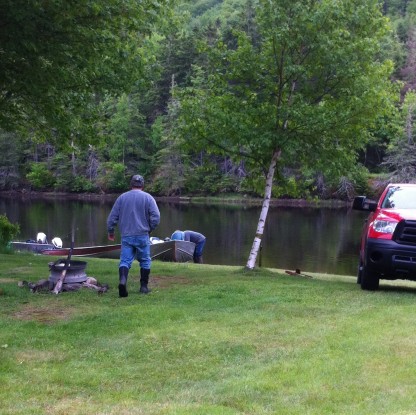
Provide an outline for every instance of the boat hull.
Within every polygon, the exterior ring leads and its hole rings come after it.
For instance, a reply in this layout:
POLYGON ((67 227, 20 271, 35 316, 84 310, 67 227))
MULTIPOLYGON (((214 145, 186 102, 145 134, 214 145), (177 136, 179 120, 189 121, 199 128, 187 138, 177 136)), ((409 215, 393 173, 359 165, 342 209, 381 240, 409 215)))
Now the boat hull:
POLYGON ((152 260, 158 260, 170 262, 192 262, 195 249, 195 243, 186 241, 171 240, 160 243, 156 243, 151 245, 151 256, 152 260))
MULTIPOLYGON (((195 248, 195 244, 187 241, 178 241, 174 240, 158 243, 150 244, 151 260, 158 260, 170 262, 192 262, 195 248)), ((121 244, 113 244, 113 245, 74 247, 72 253, 72 257, 88 257, 118 259, 120 256, 121 244)), ((27 251, 43 255, 67 257, 71 248, 56 248, 51 244, 44 244, 24 242, 12 242, 13 249, 19 251, 27 251)))
POLYGON ((21 251, 37 253, 42 253, 42 251, 47 250, 51 250, 55 248, 54 245, 50 244, 42 244, 35 242, 20 242, 14 241, 16 242, 11 242, 11 246, 13 250, 17 251, 21 251))
MULTIPOLYGON (((115 259, 120 257, 121 245, 119 244, 115 244, 113 245, 94 246, 80 247, 74 247, 72 252, 72 256, 79 257, 111 258, 115 259)), ((45 255, 54 256, 68 256, 70 248, 55 249, 42 250, 41 254, 45 255)))

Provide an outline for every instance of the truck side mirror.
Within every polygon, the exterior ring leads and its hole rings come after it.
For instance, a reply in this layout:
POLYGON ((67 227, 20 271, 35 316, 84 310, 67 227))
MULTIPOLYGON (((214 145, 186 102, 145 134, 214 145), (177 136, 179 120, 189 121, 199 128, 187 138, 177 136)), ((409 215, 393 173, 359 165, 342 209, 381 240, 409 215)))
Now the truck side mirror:
POLYGON ((369 199, 368 200, 366 196, 357 196, 356 198, 355 196, 353 203, 352 208, 356 210, 367 211, 373 212, 376 210, 377 206, 377 202, 374 201, 369 199))

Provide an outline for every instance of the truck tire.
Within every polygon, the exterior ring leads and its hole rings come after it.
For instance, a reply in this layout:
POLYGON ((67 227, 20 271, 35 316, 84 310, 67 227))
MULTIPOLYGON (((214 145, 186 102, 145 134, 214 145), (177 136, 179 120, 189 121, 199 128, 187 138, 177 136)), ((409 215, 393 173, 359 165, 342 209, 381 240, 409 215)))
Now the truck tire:
POLYGON ((360 279, 361 283, 361 288, 364 290, 369 290, 373 291, 378 289, 379 287, 379 283, 380 279, 378 274, 373 271, 370 271, 367 266, 363 266, 360 279))
POLYGON ((361 261, 361 259, 358 267, 357 276, 357 284, 361 284, 362 275, 363 269, 363 265, 361 261))

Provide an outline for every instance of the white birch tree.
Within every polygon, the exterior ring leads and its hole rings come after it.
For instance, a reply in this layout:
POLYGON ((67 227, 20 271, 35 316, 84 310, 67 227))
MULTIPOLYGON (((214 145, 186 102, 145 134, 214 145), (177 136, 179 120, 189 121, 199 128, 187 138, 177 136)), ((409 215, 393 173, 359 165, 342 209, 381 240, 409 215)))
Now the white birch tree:
POLYGON ((265 177, 264 198, 256 233, 246 267, 253 270, 260 247, 276 172, 287 166, 309 167, 326 172, 344 172, 355 163, 357 151, 365 145, 378 118, 386 115, 392 105, 390 75, 393 63, 382 59, 381 44, 388 31, 388 22, 382 14, 377 0, 259 0, 255 8, 255 29, 249 34, 242 31, 236 34, 237 46, 228 47, 221 41, 210 49, 210 67, 197 69, 194 86, 186 90, 181 97, 181 132, 183 139, 195 148, 199 146, 218 152, 242 157, 261 167, 265 177))

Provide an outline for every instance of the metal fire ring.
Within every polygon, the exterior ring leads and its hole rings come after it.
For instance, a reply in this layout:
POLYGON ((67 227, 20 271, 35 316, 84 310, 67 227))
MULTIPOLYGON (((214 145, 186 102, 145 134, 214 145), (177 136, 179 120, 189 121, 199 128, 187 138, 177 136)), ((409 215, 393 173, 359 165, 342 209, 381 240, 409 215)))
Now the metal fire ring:
MULTIPOLYGON (((88 279, 85 271, 87 263, 83 261, 73 261, 71 260, 67 269, 65 278, 64 283, 71 283, 84 282, 88 279)), ((66 259, 61 259, 55 262, 51 262, 48 264, 50 270, 49 281, 56 283, 59 279, 66 264, 66 259)))

